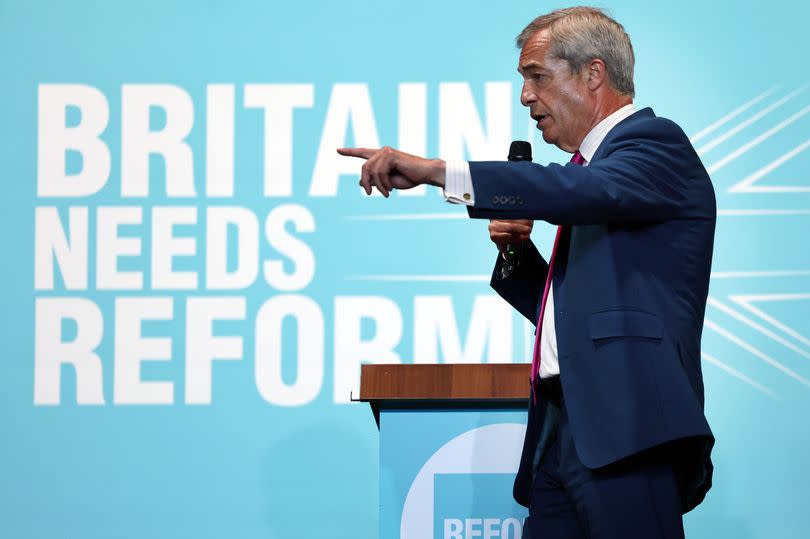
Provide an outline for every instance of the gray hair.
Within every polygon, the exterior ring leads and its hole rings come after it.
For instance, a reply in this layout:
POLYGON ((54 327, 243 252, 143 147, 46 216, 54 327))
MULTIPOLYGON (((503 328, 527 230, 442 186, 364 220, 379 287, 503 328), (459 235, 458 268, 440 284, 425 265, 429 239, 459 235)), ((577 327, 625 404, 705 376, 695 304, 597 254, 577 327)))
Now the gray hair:
POLYGON ((634 97, 634 84, 633 79, 634 55, 630 39, 622 25, 597 8, 580 6, 562 9, 537 17, 516 37, 517 48, 522 48, 533 34, 547 28, 550 35, 550 52, 554 57, 567 61, 572 73, 579 72, 584 65, 595 58, 604 61, 610 84, 620 94, 634 97))

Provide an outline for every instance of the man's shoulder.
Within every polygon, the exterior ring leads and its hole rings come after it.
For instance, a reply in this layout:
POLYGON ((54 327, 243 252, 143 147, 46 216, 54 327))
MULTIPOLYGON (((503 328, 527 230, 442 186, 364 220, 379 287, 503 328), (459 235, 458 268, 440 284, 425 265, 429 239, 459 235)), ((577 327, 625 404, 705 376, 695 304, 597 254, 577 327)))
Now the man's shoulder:
POLYGON ((647 136, 651 135, 658 136, 669 136, 680 139, 688 139, 682 128, 674 121, 665 117, 655 115, 652 108, 647 107, 640 110, 626 118, 621 122, 611 131, 610 135, 624 135, 647 136))
POLYGON ((691 159, 694 150, 686 134, 678 124, 670 119, 656 115, 651 108, 644 108, 627 117, 618 124, 608 133, 597 151, 595 157, 607 157, 623 149, 633 149, 654 148, 659 151, 689 154, 691 159))
POLYGON ((703 165, 689 138, 678 124, 670 119, 658 116, 649 107, 638 111, 618 124, 607 135, 594 156, 594 161, 601 161, 606 165, 608 160, 626 158, 631 155, 633 159, 641 157, 648 167, 654 164, 658 173, 663 177, 682 176, 704 179, 710 181, 703 165))

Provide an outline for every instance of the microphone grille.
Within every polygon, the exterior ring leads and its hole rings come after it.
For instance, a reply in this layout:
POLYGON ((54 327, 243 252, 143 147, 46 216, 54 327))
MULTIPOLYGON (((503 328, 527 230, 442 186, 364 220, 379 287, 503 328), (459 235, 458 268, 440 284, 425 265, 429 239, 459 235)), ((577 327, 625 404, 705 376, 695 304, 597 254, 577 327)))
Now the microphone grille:
POLYGON ((532 150, 530 142, 516 140, 511 143, 508 157, 508 161, 532 161, 532 150))

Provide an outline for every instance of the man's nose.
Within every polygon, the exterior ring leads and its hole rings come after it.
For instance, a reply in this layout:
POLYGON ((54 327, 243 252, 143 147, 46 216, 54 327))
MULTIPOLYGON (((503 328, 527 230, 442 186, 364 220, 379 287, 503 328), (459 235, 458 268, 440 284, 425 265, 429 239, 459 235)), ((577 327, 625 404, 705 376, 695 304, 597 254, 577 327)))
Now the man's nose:
POLYGON ((537 98, 535 94, 529 89, 525 83, 524 84, 521 91, 520 100, 522 105, 527 107, 531 105, 537 98))

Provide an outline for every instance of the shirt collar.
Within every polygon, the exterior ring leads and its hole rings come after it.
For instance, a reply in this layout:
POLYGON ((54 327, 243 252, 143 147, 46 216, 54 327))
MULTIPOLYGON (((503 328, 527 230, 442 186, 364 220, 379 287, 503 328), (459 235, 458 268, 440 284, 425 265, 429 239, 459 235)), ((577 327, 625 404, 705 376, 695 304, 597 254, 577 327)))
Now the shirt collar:
POLYGON ((586 162, 589 164, 593 156, 607 134, 620 122, 631 115, 636 112, 635 105, 631 103, 620 108, 606 117, 595 126, 591 130, 582 141, 579 150, 586 162))

